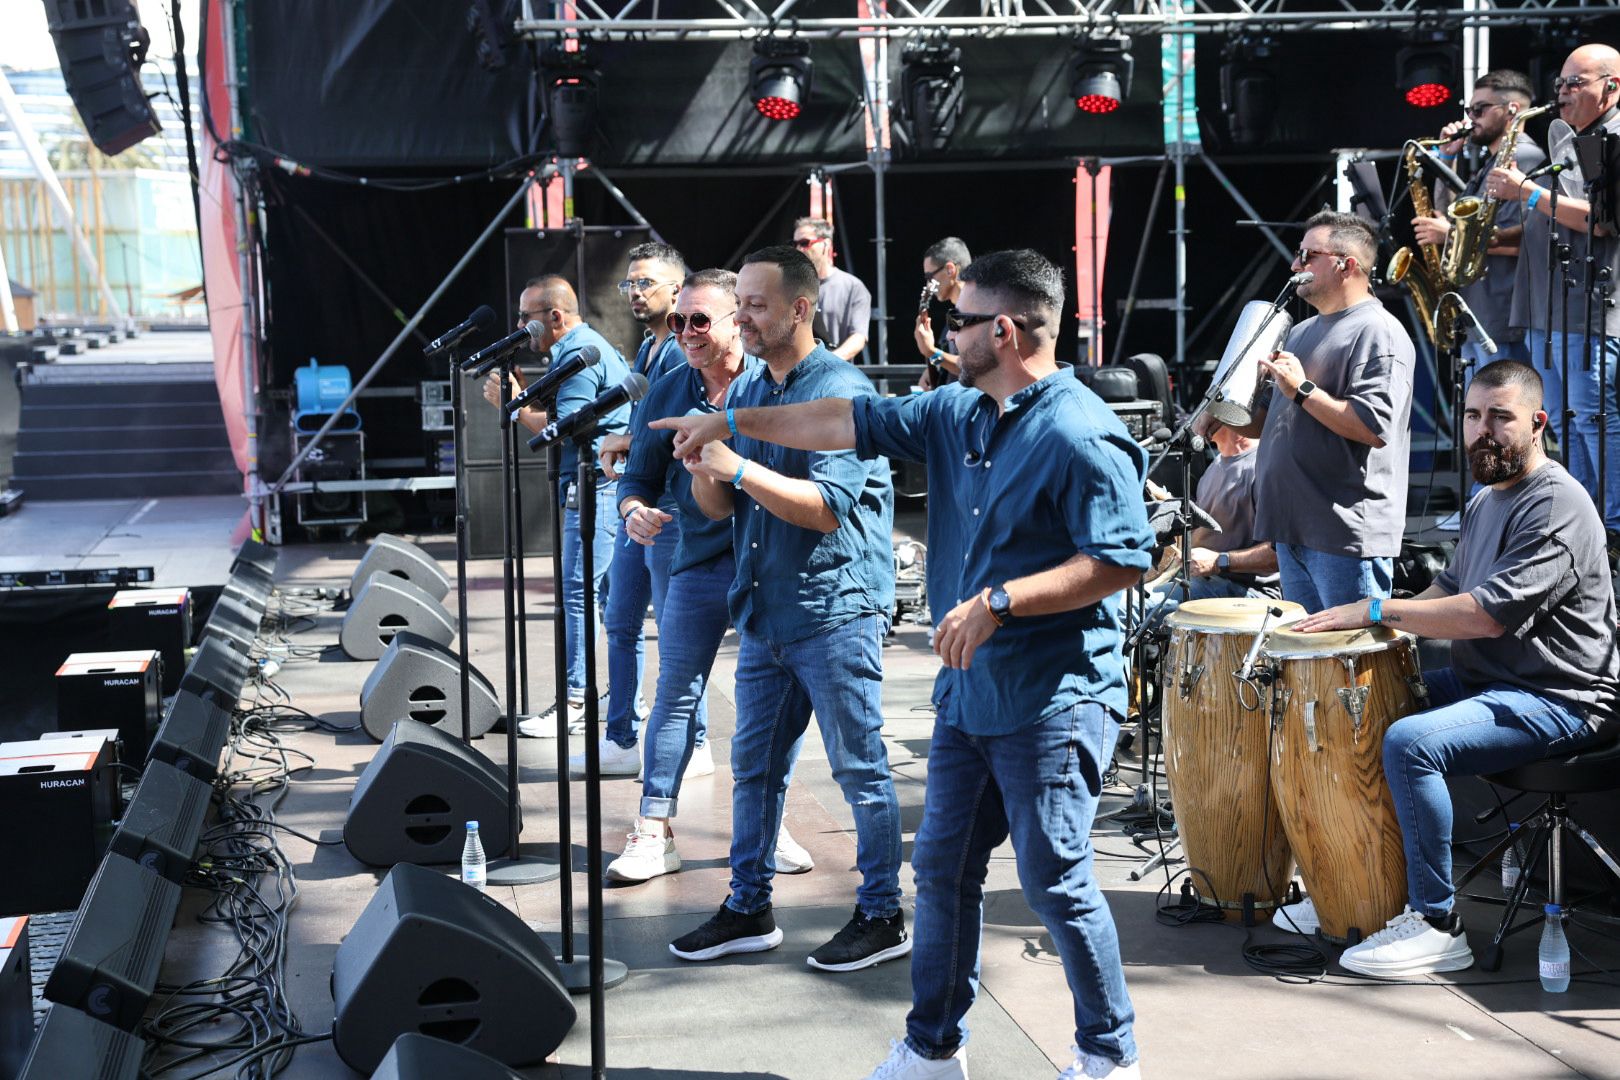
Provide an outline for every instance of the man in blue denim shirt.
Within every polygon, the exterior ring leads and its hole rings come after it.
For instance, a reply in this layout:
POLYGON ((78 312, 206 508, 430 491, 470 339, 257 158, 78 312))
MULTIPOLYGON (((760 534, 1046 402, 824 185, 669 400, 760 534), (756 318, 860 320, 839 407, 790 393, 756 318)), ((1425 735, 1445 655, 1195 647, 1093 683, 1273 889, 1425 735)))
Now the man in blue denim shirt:
POLYGON ((647 429, 649 419, 717 411, 734 380, 760 362, 744 353, 736 325, 735 273, 714 268, 689 275, 683 283, 668 327, 685 352, 682 369, 668 374, 649 391, 632 418, 630 458, 620 484, 620 515, 631 541, 648 547, 668 543, 675 548, 661 622, 658 686, 645 734, 645 760, 640 811, 623 854, 606 867, 609 880, 638 883, 681 869, 670 820, 676 815, 680 788, 697 753, 700 709, 718 648, 730 624, 728 597, 735 571, 730 520, 710 520, 690 494, 694 477, 673 457, 671 433, 647 429), (667 481, 673 513, 658 501, 667 481))
MULTIPOLYGON (((672 953, 689 961, 773 948, 783 939, 770 910, 775 841, 788 782, 812 709, 818 718, 832 771, 853 811, 861 882, 854 917, 832 940, 811 953, 808 962, 820 970, 853 971, 911 951, 899 903, 900 827, 898 805, 881 736, 881 648, 893 602, 892 487, 887 461, 862 462, 852 453, 805 453, 737 437, 735 449, 714 441, 686 459, 695 498, 711 519, 732 516, 736 574, 728 605, 740 639, 736 676, 737 725, 732 744, 733 790, 732 896, 707 923, 670 944, 672 953)), ((812 325, 819 283, 811 260, 791 247, 777 245, 747 256, 737 280, 738 324, 745 350, 766 362, 735 381, 727 399, 731 406, 771 406, 835 395, 848 398, 875 396, 869 379, 814 339, 812 325)), ((671 419, 649 425, 660 430, 685 421, 671 419)))
MULTIPOLYGON (((1146 457, 1103 403, 1054 362, 1064 289, 1058 269, 1033 251, 1012 251, 983 256, 964 272, 960 306, 950 319, 962 377, 958 384, 902 399, 830 399, 786 409, 735 412, 737 431, 784 444, 821 450, 853 446, 864 458, 887 454, 925 463, 930 480, 928 594, 938 605, 934 647, 945 665, 935 685, 936 725, 929 753, 926 804, 913 855, 917 886, 913 1002, 906 1033, 870 1079, 966 1078, 964 1018, 977 992, 983 891, 989 856, 1010 835, 1027 900, 1052 936, 1074 998, 1077 1047, 1064 1077, 1138 1077, 1133 1008, 1125 986, 1113 920, 1092 872, 1090 829, 1126 702, 1117 594, 1147 569, 1153 539, 1142 504, 1146 457)), ((686 455, 728 431, 708 417, 683 421, 676 451, 686 455)))
MULTIPOLYGON (((607 641, 608 695, 605 730, 600 742, 598 759, 601 776, 637 776, 642 758, 637 732, 645 700, 642 685, 645 616, 649 601, 653 604, 655 623, 662 620, 672 558, 679 533, 675 530, 652 545, 642 547, 629 537, 621 518, 616 531, 604 623, 607 641)), ((688 268, 679 252, 667 244, 647 242, 630 249, 626 278, 619 283, 620 293, 628 298, 633 317, 648 328, 631 367, 654 387, 667 374, 687 367, 678 341, 665 323, 688 268)), ((616 480, 630 448, 642 403, 631 403, 630 431, 603 438, 601 454, 604 475, 616 480)), ((700 705, 698 718, 700 751, 694 755, 694 764, 713 766, 706 745, 706 710, 700 705)), ((654 500, 661 509, 674 513, 674 496, 662 486, 654 500)), ((585 774, 585 753, 569 758, 573 775, 585 774)))
MULTIPOLYGON (((539 433, 551 419, 563 419, 624 380, 630 372, 618 350, 580 318, 577 294, 567 280, 553 275, 530 280, 519 299, 520 325, 533 320, 542 323, 542 336, 535 348, 549 354, 552 365, 560 364, 588 346, 597 348, 600 360, 565 381, 559 389, 554 418, 536 405, 526 406, 515 415, 530 432, 539 433)), ((559 496, 565 508, 563 534, 563 593, 568 661, 568 697, 571 709, 583 707, 586 680, 583 643, 584 591, 581 531, 574 490, 578 472, 578 453, 571 439, 563 449, 559 496)), ((608 600, 604 583, 612 560, 617 483, 603 476, 597 467, 597 510, 593 533, 594 582, 599 607, 608 600)), ((599 450, 604 436, 626 430, 629 416, 628 403, 604 416, 592 444, 593 457, 599 450)), ((532 738, 555 734, 555 722, 544 714, 519 721, 519 732, 532 738)), ((493 375, 485 388, 486 399, 498 400, 499 379, 493 375)), ((514 395, 523 388, 524 379, 514 367, 512 385, 514 395)))

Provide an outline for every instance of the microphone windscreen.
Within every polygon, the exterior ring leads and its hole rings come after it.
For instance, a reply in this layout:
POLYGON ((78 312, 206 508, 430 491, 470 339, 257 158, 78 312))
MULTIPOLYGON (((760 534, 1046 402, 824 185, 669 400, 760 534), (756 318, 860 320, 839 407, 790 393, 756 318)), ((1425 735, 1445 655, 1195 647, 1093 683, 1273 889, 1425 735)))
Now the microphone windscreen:
POLYGON ((488 305, 482 305, 473 312, 470 318, 477 330, 486 332, 494 327, 497 319, 495 311, 488 305))
POLYGON ((647 392, 649 387, 648 380, 642 375, 638 373, 632 373, 620 384, 631 401, 640 401, 647 392))
POLYGON ((578 354, 585 368, 594 366, 600 362, 600 352, 596 347, 587 345, 578 354))

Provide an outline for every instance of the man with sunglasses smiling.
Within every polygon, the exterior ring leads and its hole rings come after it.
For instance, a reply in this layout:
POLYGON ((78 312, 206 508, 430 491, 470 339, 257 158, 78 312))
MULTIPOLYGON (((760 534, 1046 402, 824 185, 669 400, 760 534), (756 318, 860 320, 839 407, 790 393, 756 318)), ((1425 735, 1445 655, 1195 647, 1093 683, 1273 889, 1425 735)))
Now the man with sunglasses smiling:
POLYGON ((647 428, 650 420, 719 410, 734 379, 759 362, 744 354, 736 324, 735 274, 719 268, 691 273, 681 285, 674 311, 666 314, 666 328, 683 350, 683 366, 655 382, 633 415, 630 459, 621 481, 619 510, 627 535, 640 546, 674 545, 660 619, 659 676, 652 712, 646 724, 641 808, 623 854, 606 867, 609 880, 639 883, 681 868, 670 820, 676 815, 679 790, 696 756, 702 705, 717 650, 730 624, 728 597, 735 571, 730 520, 710 520, 692 496, 693 477, 673 455, 671 433, 647 428), (674 499, 670 509, 662 501, 665 491, 674 499))
POLYGON ((1569 410, 1570 445, 1561 448, 1570 474, 1592 495, 1607 528, 1611 562, 1620 546, 1620 405, 1615 392, 1620 373, 1620 310, 1595 290, 1591 298, 1593 334, 1588 342, 1584 268, 1589 254, 1598 270, 1606 270, 1609 291, 1620 278, 1620 239, 1616 239, 1616 203, 1620 190, 1620 54, 1608 45, 1588 44, 1571 51, 1554 83, 1561 118, 1549 128, 1549 157, 1571 166, 1554 177, 1528 181, 1522 168, 1493 169, 1486 185, 1493 196, 1524 203, 1526 258, 1520 261, 1513 306, 1514 324, 1527 327, 1527 341, 1554 418, 1549 426, 1562 437, 1563 417, 1558 415, 1559 402, 1569 410), (1562 325, 1562 305, 1555 280, 1553 311, 1546 311, 1548 231, 1569 248, 1574 286, 1569 293, 1569 325, 1562 325), (1588 198, 1587 178, 1576 149, 1577 139, 1604 137, 1606 186, 1594 207, 1588 198), (1543 186, 1559 183, 1556 228, 1549 219, 1555 209, 1543 186), (1587 245, 1588 215, 1593 216, 1591 252, 1587 245), (1599 456, 1606 456, 1606 476, 1599 476, 1599 456), (1570 384, 1561 382, 1567 357, 1570 384), (1544 366, 1550 348, 1551 366, 1544 366))
POLYGON ((834 354, 852 362, 858 362, 866 347, 871 316, 871 295, 864 282, 834 265, 834 229, 830 222, 822 218, 804 217, 795 222, 792 242, 815 266, 820 285, 814 324, 817 334, 834 354))
MULTIPOLYGON (((1434 186, 1434 216, 1413 218, 1412 224, 1418 243, 1445 246, 1452 225, 1445 212, 1458 195, 1482 197, 1492 164, 1501 152, 1509 123, 1534 101, 1529 78, 1517 71, 1501 69, 1486 73, 1475 82, 1465 119, 1450 122, 1439 134, 1451 139, 1440 147, 1440 156, 1449 163, 1456 163, 1467 145, 1483 149, 1461 194, 1440 183, 1434 186)), ((1484 277, 1458 291, 1499 349, 1492 357, 1472 333, 1462 349, 1467 364, 1483 364, 1495 359, 1529 359, 1529 353, 1523 343, 1524 331, 1511 326, 1512 302, 1524 222, 1520 204, 1515 200, 1503 203, 1497 214, 1494 238, 1488 240, 1484 277)), ((1520 131, 1512 154, 1518 168, 1528 173, 1547 159, 1526 133, 1520 131)))
POLYGON ((1374 263, 1378 240, 1369 225, 1353 215, 1324 210, 1310 218, 1291 269, 1315 275, 1297 294, 1319 313, 1293 327, 1282 350, 1259 362, 1274 386, 1250 426, 1237 428, 1238 434, 1262 438, 1255 478, 1255 537, 1275 545, 1283 597, 1313 611, 1374 596, 1388 597, 1405 524, 1411 406, 1415 350, 1406 328, 1374 297, 1367 270, 1374 263))
POLYGON ((985 881, 991 853, 1010 836, 1025 897, 1048 931, 1069 983, 1076 1025, 1074 1059, 1058 1079, 1139 1077, 1133 1021, 1112 915, 1094 874, 1089 834, 1127 700, 1117 596, 1149 566, 1153 536, 1143 507, 1146 455, 1099 398, 1055 362, 1065 290, 1060 270, 1033 250, 985 255, 965 270, 960 307, 949 319, 961 369, 959 384, 902 398, 842 397, 660 423, 678 429, 676 453, 708 455, 727 436, 824 453, 845 449, 881 462, 884 454, 925 463, 930 488, 928 590, 936 605, 935 651, 944 663, 933 689, 936 719, 930 747, 924 813, 915 841, 916 945, 912 960, 913 1001, 905 1036, 868 1080, 935 1080, 967 1077, 965 1017, 977 994, 985 881))
MULTIPOLYGON (((832 772, 853 812, 861 879, 854 916, 834 938, 810 953, 807 963, 821 970, 847 973, 907 954, 911 949, 900 905, 901 835, 899 809, 881 731, 882 647, 894 598, 893 491, 887 460, 862 461, 849 451, 804 453, 733 435, 733 447, 717 442, 683 452, 678 442, 672 448, 693 475, 692 496, 711 519, 731 518, 736 571, 728 606, 740 640, 735 674, 737 719, 732 745, 733 799, 730 895, 713 918, 670 944, 673 955, 692 962, 772 949, 784 940, 771 909, 775 843, 787 788, 813 710, 832 772)), ((737 277, 737 323, 744 349, 765 361, 732 384, 727 405, 775 407, 822 397, 876 398, 870 379, 817 341, 811 326, 820 284, 812 261, 792 247, 775 245, 748 255, 737 277)), ((705 417, 674 417, 650 423, 659 432, 707 418, 725 431, 729 409, 705 417)))

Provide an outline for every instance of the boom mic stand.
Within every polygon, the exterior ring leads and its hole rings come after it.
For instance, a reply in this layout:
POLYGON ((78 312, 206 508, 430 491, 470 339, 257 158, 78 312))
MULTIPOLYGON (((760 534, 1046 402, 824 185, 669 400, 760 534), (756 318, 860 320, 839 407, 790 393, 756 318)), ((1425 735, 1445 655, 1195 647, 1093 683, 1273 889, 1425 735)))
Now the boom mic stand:
POLYGON ((454 469, 456 564, 458 607, 459 659, 459 684, 462 737, 463 744, 471 746, 469 622, 467 584, 468 524, 468 498, 465 465, 465 438, 466 420, 464 412, 463 384, 467 379, 460 369, 460 352, 458 346, 451 346, 448 353, 451 393, 454 469))
MULTIPOLYGON (((489 885, 520 885, 540 883, 560 876, 559 864, 520 852, 521 818, 519 768, 518 653, 516 647, 520 580, 517 576, 514 552, 522 549, 522 525, 516 493, 515 443, 517 438, 516 425, 510 411, 504 405, 499 409, 502 453, 503 587, 505 634, 507 768, 510 845, 507 856, 490 862, 485 875, 489 885)), ((511 368, 518 361, 510 355, 500 362, 500 401, 505 402, 511 398, 511 368)))
MULTIPOLYGON (((1600 222, 1612 222, 1614 218, 1610 208, 1601 203, 1607 191, 1607 133, 1600 129, 1594 135, 1581 137, 1595 142, 1596 152, 1587 157, 1596 157, 1597 169, 1583 170, 1589 210, 1586 216, 1586 243, 1584 275, 1583 372, 1590 372, 1593 367, 1594 333, 1594 315, 1599 329, 1605 324, 1610 286, 1608 266, 1598 266, 1596 225, 1600 222)), ((1607 503, 1607 428, 1609 396, 1608 380, 1609 358, 1607 349, 1600 343, 1597 347, 1597 453, 1595 465, 1596 492, 1599 514, 1607 529, 1611 510, 1607 503)))

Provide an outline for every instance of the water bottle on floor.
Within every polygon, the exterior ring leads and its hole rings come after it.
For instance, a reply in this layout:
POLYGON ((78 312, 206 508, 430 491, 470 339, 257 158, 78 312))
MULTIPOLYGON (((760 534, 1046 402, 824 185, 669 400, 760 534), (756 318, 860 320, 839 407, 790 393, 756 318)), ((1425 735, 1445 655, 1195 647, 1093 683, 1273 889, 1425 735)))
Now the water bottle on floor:
POLYGON ((480 841, 478 820, 466 822, 466 837, 462 854, 461 881, 481 892, 486 888, 486 857, 480 841))
POLYGON ((1511 892, 1517 885, 1520 877, 1521 867, 1519 848, 1519 841, 1517 835, 1518 823, 1509 823, 1509 833, 1512 841, 1502 856, 1501 867, 1501 887, 1504 893, 1511 892))
POLYGON ((1539 972, 1542 989, 1548 992, 1559 993, 1567 991, 1570 981, 1570 952, 1563 928, 1563 915, 1561 907, 1556 904, 1548 904, 1544 906, 1545 922, 1539 948, 1539 972))

